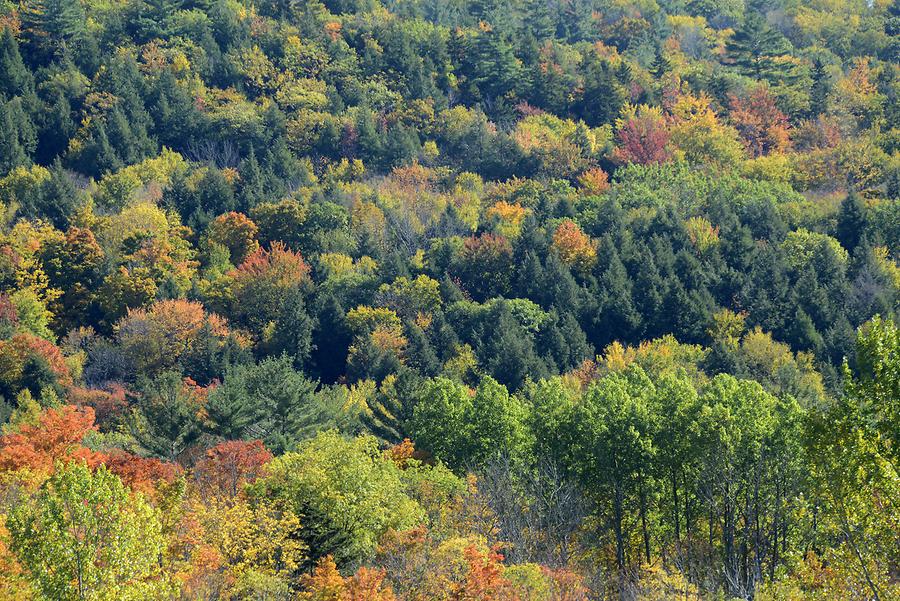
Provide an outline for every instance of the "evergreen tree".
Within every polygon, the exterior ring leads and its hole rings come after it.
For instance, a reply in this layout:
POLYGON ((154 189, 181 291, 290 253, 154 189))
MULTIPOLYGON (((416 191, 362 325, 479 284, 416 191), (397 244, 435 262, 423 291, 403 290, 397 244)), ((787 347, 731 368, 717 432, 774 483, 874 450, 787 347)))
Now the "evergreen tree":
POLYGON ((41 185, 41 206, 32 208, 32 218, 40 217, 48 219, 59 229, 64 230, 68 228, 71 218, 77 209, 84 201, 84 193, 77 189, 71 177, 63 167, 58 157, 50 167, 50 177, 41 185))
POLYGON ((478 352, 487 373, 511 390, 518 390, 529 379, 537 380, 549 374, 546 367, 536 352, 532 338, 516 321, 505 304, 493 322, 492 333, 487 336, 478 352))
POLYGON ((40 129, 36 154, 36 161, 43 164, 50 164, 57 158, 63 156, 68 148, 70 139, 75 135, 77 128, 72 116, 72 110, 70 102, 62 90, 57 90, 44 110, 40 119, 40 129))
POLYGON ((837 239, 846 250, 852 253, 856 248, 865 232, 867 219, 866 214, 866 206, 858 194, 852 190, 843 200, 840 207, 835 235, 837 239))
POLYGON ((240 178, 238 192, 238 203, 242 210, 249 210, 261 202, 265 199, 264 176, 252 145, 248 155, 242 162, 239 168, 240 178))
POLYGON ((32 74, 25 65, 19 50, 19 46, 10 27, 3 27, 0 33, 0 97, 4 96, 8 100, 15 96, 28 96, 34 92, 34 82, 32 74))
POLYGON ((351 335, 346 324, 345 311, 336 297, 330 294, 318 299, 318 305, 316 324, 313 331, 313 349, 311 355, 311 361, 313 365, 312 373, 324 383, 334 383, 344 372, 349 346, 351 342, 351 335))
POLYGON ((12 103, 4 103, 0 100, 0 177, 5 176, 8 172, 16 167, 30 164, 28 154, 21 142, 16 120, 15 109, 9 105, 12 103))
POLYGON ((33 65, 45 60, 70 56, 71 46, 86 36, 86 25, 84 9, 80 0, 25 0, 22 4, 20 14, 23 31, 31 47, 33 65))
POLYGON ((312 350, 312 337, 314 322, 307 312, 302 291, 298 288, 292 288, 283 302, 281 310, 274 323, 270 337, 264 344, 266 353, 273 355, 284 355, 291 358, 295 369, 302 370, 309 360, 312 350))
POLYGON ((619 81, 610 64, 591 53, 586 59, 583 90, 573 107, 577 115, 589 125, 596 126, 611 123, 620 115, 622 107, 627 99, 626 90, 619 81))
POLYGON ((742 26, 736 30, 734 34, 727 44, 726 49, 731 60, 739 69, 758 80, 769 79, 776 80, 784 75, 784 69, 776 62, 777 58, 789 52, 789 44, 783 36, 767 24, 764 17, 756 12, 750 12, 746 17, 742 26))
POLYGON ((810 112, 812 116, 817 116, 822 114, 827 110, 828 102, 828 98, 831 91, 831 87, 830 78, 827 72, 825 63, 819 56, 813 60, 811 78, 812 76, 812 84, 810 92, 810 112))
POLYGON ((143 382, 140 386, 141 393, 135 397, 135 404, 138 409, 132 419, 132 433, 141 445, 155 456, 174 461, 201 435, 200 421, 195 410, 195 402, 185 387, 180 374, 176 372, 168 372, 151 381, 143 382))

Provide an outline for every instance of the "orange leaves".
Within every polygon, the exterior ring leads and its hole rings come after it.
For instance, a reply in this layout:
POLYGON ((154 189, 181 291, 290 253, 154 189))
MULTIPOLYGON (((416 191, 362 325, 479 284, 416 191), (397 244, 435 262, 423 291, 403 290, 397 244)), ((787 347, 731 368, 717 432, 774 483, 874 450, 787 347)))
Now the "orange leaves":
POLYGON ((580 227, 572 220, 566 219, 556 229, 553 236, 553 246, 559 255, 561 260, 569 266, 583 273, 590 271, 597 259, 597 251, 591 239, 581 231, 580 227))
POLYGON ((384 583, 384 571, 361 567, 351 578, 344 578, 338 571, 333 558, 329 555, 319 560, 312 573, 302 576, 301 582, 306 591, 300 594, 299 599, 306 601, 395 601, 395 597, 390 586, 384 583))
POLYGON ((608 174, 602 168, 593 168, 587 170, 578 177, 578 182, 584 192, 590 195, 600 195, 606 192, 609 188, 608 174))
POLYGON ((301 577, 301 582, 307 592, 301 593, 300 598, 309 601, 340 601, 345 581, 338 571, 333 558, 329 555, 319 560, 312 572, 301 577))
POLYGON ((245 483, 251 483, 263 473, 265 466, 273 457, 260 440, 253 441, 230 441, 221 443, 208 450, 205 456, 197 465, 194 472, 201 490, 214 495, 236 497, 245 483))
POLYGON ((89 407, 79 409, 69 404, 58 409, 48 409, 42 412, 36 425, 22 425, 17 432, 0 437, 0 470, 15 470, 26 468, 43 472, 51 471, 56 460, 84 460, 90 465, 98 465, 104 456, 81 446, 81 441, 87 433, 95 429, 94 422, 94 411, 89 407))
POLYGON ((464 581, 455 587, 451 597, 452 601, 515 601, 519 598, 511 584, 504 576, 503 556, 495 547, 484 554, 472 544, 465 549, 464 554, 468 567, 468 572, 464 581))
POLYGON ((132 357, 138 369, 153 372, 174 365, 196 339, 204 327, 208 325, 213 335, 219 338, 226 338, 229 332, 225 320, 213 314, 208 314, 201 303, 184 300, 163 300, 155 303, 147 309, 130 310, 126 316, 116 326, 118 337, 123 350, 132 357))
POLYGON ((280 242, 273 242, 270 249, 260 248, 252 254, 235 270, 230 273, 237 282, 247 279, 264 278, 272 280, 274 284, 284 286, 295 284, 308 278, 310 269, 300 254, 292 251, 280 242))
POLYGON ((142 458, 120 450, 114 450, 106 456, 103 462, 111 472, 120 477, 123 483, 132 489, 150 496, 155 492, 158 484, 162 482, 172 483, 181 471, 181 467, 174 463, 162 461, 154 458, 142 458))
POLYGON ((56 378, 58 384, 64 387, 72 386, 72 377, 68 366, 59 348, 51 342, 32 334, 23 332, 15 334, 8 340, 0 341, 0 382, 11 394, 15 394, 25 385, 22 381, 24 366, 27 360, 34 359, 44 361, 56 378))
POLYGON ((259 243, 257 242, 258 228, 256 224, 244 214, 236 212, 229 212, 218 217, 210 224, 207 233, 210 240, 227 248, 230 254, 231 261, 235 264, 240 264, 249 256, 259 250, 259 243))
POLYGON ((101 427, 108 422, 124 415, 128 407, 124 387, 118 384, 112 384, 106 389, 92 389, 80 387, 74 387, 69 390, 67 396, 70 403, 78 407, 89 407, 94 410, 97 422, 101 427))

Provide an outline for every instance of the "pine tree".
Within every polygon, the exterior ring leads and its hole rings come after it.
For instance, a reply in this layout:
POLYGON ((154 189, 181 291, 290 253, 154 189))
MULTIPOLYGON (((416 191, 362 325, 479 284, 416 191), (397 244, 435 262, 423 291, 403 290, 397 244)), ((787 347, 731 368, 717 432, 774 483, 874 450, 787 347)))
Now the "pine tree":
POLYGON ((828 97, 831 91, 831 85, 829 76, 824 62, 820 57, 816 57, 813 62, 811 75, 812 79, 812 84, 810 92, 810 111, 811 115, 816 116, 823 114, 827 109, 828 101, 828 97))
POLYGON ((313 349, 311 357, 314 368, 313 372, 317 378, 326 383, 334 383, 344 372, 351 336, 346 324, 345 315, 345 310, 335 296, 330 294, 319 298, 317 316, 317 324, 313 332, 313 349))
POLYGON ((588 125, 597 126, 612 122, 618 117, 627 98, 625 89, 619 81, 608 62, 598 58, 592 53, 589 57, 585 69, 583 89, 579 99, 575 103, 574 108, 580 118, 584 120, 588 125))
POLYGON ((240 177, 238 195, 239 204, 242 210, 249 210, 261 202, 265 199, 264 176, 252 145, 248 155, 241 163, 239 169, 240 177))
POLYGON ((308 361, 312 350, 312 334, 314 322, 307 312, 301 290, 294 287, 283 301, 282 308, 275 322, 270 339, 265 342, 265 350, 272 355, 285 355, 291 358, 295 369, 301 370, 308 361))
POLYGON ((0 33, 0 97, 5 96, 7 100, 15 96, 27 96, 34 92, 34 81, 31 73, 23 62, 18 43, 9 27, 4 27, 0 33))
POLYGON ((20 14, 24 33, 35 53, 34 62, 38 63, 43 60, 68 56, 73 42, 86 36, 85 13, 80 0, 24 0, 20 14))
POLYGON ((731 60, 737 67, 757 80, 761 80, 780 75, 782 70, 775 61, 776 58, 788 53, 789 45, 787 41, 782 35, 767 24, 763 16, 755 12, 749 12, 743 24, 734 34, 727 44, 726 49, 731 60))
POLYGON ((20 140, 18 129, 16 125, 14 113, 9 104, 0 101, 0 178, 16 167, 29 164, 28 155, 20 140))
POLYGON ((843 200, 840 207, 835 235, 837 239, 846 250, 852 253, 856 248, 865 231, 867 219, 866 214, 866 207, 859 195, 855 192, 851 192, 843 200))
POLYGON ((44 164, 50 164, 55 158, 63 156, 68 147, 70 139, 75 135, 77 128, 72 116, 72 110, 69 100, 61 90, 57 90, 50 102, 42 113, 36 158, 37 162, 44 164))
POLYGON ((49 219, 57 228, 64 230, 68 228, 71 218, 83 200, 83 193, 77 189, 72 179, 63 167, 58 157, 50 167, 50 177, 41 185, 41 207, 35 207, 34 216, 49 219))

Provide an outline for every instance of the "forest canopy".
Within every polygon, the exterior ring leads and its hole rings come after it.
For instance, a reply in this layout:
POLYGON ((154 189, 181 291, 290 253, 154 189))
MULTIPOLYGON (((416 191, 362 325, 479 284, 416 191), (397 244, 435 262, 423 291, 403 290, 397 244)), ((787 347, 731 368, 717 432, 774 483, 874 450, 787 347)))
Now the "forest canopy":
POLYGON ((586 601, 596 599, 886 600, 900 596, 900 0, 0 0, 0 600, 586 601))

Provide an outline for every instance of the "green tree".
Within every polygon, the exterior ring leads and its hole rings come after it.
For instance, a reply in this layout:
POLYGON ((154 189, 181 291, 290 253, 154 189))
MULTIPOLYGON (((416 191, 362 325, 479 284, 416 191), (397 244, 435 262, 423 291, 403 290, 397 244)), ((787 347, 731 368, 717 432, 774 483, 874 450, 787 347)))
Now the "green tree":
POLYGON ((34 497, 20 502, 7 519, 12 549, 26 570, 30 579, 43 598, 63 601, 140 600, 166 598, 171 591, 165 580, 160 567, 165 544, 158 514, 140 495, 130 494, 117 477, 101 467, 94 473, 86 466, 74 463, 67 465, 58 464, 55 473, 34 497))
POLYGON ((779 64, 776 59, 788 53, 790 49, 789 44, 784 36, 767 24, 765 18, 756 11, 748 13, 742 26, 738 28, 726 45, 726 49, 731 60, 739 69, 758 80, 769 79, 776 83, 784 74, 785 66, 779 64))
POLYGON ((201 436, 201 426, 198 401, 177 372, 165 372, 153 380, 142 383, 136 401, 131 426, 132 432, 139 443, 153 455, 174 461, 201 436))
POLYGON ((657 451, 653 441, 661 419, 653 402, 654 386, 641 368, 634 366, 621 373, 614 373, 602 379, 588 389, 581 401, 570 414, 560 435, 571 441, 570 467, 578 476, 586 490, 598 505, 598 513, 609 520, 615 541, 616 566, 623 577, 627 566, 630 534, 627 530, 632 507, 637 501, 644 537, 645 548, 643 554, 649 555, 646 496, 649 492, 653 461, 657 451))
POLYGON ((388 529, 405 530, 421 524, 425 517, 421 506, 407 495, 400 468, 382 454, 374 437, 364 435, 350 440, 333 430, 320 433, 298 446, 297 450, 277 458, 267 466, 268 475, 253 486, 252 494, 259 498, 267 498, 286 503, 287 507, 303 518, 301 534, 309 548, 311 562, 331 554, 339 565, 351 565, 370 557, 374 552, 380 538, 388 529))
POLYGON ((0 37, 0 96, 4 96, 8 99, 17 96, 27 96, 33 92, 34 86, 33 76, 23 62, 18 43, 10 27, 3 27, 0 37))
POLYGON ((266 358, 256 365, 238 365, 228 369, 223 383, 210 392, 207 407, 213 432, 228 438, 261 438, 273 452, 283 452, 309 436, 317 430, 328 426, 330 416, 327 408, 316 394, 316 383, 308 379, 293 367, 293 359, 286 355, 266 358))
POLYGON ((37 142, 36 131, 30 119, 23 108, 21 98, 17 97, 5 103, 0 96, 0 177, 16 167, 30 165, 32 156, 36 148, 37 142))
POLYGON ((82 3, 77 0, 29 0, 23 2, 20 15, 24 32, 31 46, 44 58, 60 58, 69 55, 71 45, 86 35, 85 13, 82 3))

